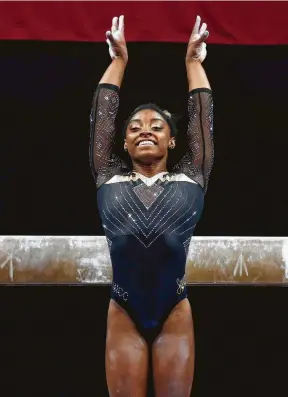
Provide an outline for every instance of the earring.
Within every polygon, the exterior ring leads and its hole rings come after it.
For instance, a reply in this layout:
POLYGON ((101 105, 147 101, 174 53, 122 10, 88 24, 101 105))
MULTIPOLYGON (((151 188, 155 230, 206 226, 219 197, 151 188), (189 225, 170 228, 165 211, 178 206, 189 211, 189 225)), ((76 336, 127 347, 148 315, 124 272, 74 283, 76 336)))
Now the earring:
POLYGON ((169 145, 169 149, 172 150, 175 148, 175 145, 169 145))
POLYGON ((124 147, 124 151, 126 151, 127 153, 128 149, 125 145, 124 147))

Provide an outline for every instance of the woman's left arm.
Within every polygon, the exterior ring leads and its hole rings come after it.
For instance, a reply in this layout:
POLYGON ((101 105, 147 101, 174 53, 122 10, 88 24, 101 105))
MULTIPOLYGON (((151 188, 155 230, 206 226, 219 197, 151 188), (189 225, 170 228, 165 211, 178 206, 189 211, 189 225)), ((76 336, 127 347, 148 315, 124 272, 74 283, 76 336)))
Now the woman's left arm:
POLYGON ((206 193, 210 173, 212 168, 214 156, 213 131, 213 104, 212 91, 209 82, 202 64, 207 54, 205 41, 208 36, 207 25, 203 24, 200 29, 200 17, 197 17, 188 45, 186 57, 186 66, 189 89, 188 104, 188 111, 189 121, 187 134, 188 140, 188 150, 186 154, 177 166, 179 168, 192 179, 199 183, 206 193))

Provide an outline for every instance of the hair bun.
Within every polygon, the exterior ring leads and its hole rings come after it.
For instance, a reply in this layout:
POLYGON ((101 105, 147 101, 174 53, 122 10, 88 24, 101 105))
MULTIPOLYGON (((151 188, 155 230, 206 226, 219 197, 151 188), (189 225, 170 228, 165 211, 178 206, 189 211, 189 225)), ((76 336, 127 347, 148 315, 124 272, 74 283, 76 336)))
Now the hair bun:
POLYGON ((167 110, 163 110, 163 112, 167 117, 171 118, 171 113, 167 110))

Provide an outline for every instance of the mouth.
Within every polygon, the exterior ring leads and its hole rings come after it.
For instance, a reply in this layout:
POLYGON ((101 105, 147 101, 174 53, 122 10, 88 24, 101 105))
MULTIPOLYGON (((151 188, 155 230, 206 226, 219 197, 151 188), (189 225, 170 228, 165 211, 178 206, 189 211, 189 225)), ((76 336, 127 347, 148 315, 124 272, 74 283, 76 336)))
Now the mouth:
POLYGON ((156 142, 155 142, 151 140, 142 140, 135 145, 140 147, 144 146, 152 146, 157 145, 156 142))

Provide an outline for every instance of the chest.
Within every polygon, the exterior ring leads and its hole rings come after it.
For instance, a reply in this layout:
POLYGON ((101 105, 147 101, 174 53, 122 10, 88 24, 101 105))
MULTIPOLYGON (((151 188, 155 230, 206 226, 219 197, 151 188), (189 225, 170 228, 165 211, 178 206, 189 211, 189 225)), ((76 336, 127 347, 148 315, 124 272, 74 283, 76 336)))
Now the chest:
POLYGON ((172 235, 184 235, 189 230, 194 228, 201 215, 203 207, 204 195, 200 186, 194 183, 179 181, 163 181, 159 180, 152 184, 148 185, 141 180, 109 183, 104 185, 98 190, 98 205, 100 214, 106 234, 111 236, 119 234, 133 234, 140 235, 145 238, 149 239, 153 236, 165 233, 172 235))

